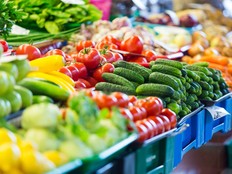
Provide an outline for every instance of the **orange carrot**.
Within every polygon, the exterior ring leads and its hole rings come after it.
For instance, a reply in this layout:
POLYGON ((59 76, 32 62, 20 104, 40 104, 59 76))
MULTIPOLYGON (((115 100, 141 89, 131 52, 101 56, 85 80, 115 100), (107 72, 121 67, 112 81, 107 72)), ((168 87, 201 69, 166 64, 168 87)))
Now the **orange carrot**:
POLYGON ((211 55, 213 56, 202 56, 200 59, 200 61, 206 61, 212 63, 218 64, 223 66, 227 66, 229 63, 229 58, 228 57, 220 56, 215 56, 211 55))
POLYGON ((214 63, 209 63, 209 67, 212 68, 219 70, 223 72, 225 72, 227 68, 224 66, 214 63))

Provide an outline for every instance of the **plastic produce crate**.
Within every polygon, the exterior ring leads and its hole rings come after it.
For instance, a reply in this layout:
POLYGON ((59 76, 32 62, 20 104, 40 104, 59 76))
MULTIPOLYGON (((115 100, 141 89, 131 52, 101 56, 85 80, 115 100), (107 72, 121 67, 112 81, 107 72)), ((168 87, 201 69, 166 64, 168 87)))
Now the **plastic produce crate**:
MULTIPOLYGON (((211 139, 212 139, 213 134, 217 132, 223 132, 223 133, 227 132, 232 129, 231 128, 232 117, 230 113, 226 112, 226 111, 224 108, 216 106, 212 106, 207 108, 205 114, 205 119, 204 123, 205 129, 204 127, 205 138, 205 142, 207 142, 211 139)), ((220 106, 221 105, 225 107, 226 109, 227 105, 228 107, 232 107, 228 105, 231 105, 232 105, 231 101, 232 101, 230 98, 229 101, 223 101, 223 103, 221 103, 215 104, 220 106), (226 105, 222 104, 225 103, 226 105)))
POLYGON ((204 124, 205 110, 202 110, 202 108, 200 108, 186 116, 179 122, 179 126, 183 126, 183 124, 188 124, 189 126, 186 130, 179 134, 175 136, 175 145, 174 150, 175 148, 174 157, 174 167, 175 167, 179 164, 183 157, 185 153, 192 149, 196 149, 200 147, 204 144, 204 124))
POLYGON ((154 139, 153 141, 146 141, 140 146, 142 147, 137 148, 135 152, 135 173, 138 174, 146 174, 144 173, 153 174, 162 174, 169 173, 171 172, 173 168, 174 150, 174 137, 170 136, 163 138, 159 140, 154 139))

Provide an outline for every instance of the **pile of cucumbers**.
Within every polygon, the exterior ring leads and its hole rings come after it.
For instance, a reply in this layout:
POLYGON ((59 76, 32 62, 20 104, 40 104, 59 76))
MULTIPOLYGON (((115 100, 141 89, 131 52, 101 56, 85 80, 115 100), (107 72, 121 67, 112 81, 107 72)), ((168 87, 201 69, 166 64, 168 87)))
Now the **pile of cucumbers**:
POLYGON ((146 68, 138 64, 124 61, 119 61, 114 63, 115 67, 116 67, 113 73, 104 73, 102 76, 106 82, 100 82, 95 86, 96 90, 100 90, 106 92, 111 92, 118 91, 123 92, 129 95, 146 96, 156 96, 162 99, 165 106, 175 112, 179 117, 183 117, 196 109, 202 104, 201 101, 212 101, 216 100, 229 92, 228 87, 219 71, 208 67, 208 63, 204 62, 198 63, 192 65, 172 60, 162 59, 158 59, 155 61, 150 61, 150 68, 146 68))

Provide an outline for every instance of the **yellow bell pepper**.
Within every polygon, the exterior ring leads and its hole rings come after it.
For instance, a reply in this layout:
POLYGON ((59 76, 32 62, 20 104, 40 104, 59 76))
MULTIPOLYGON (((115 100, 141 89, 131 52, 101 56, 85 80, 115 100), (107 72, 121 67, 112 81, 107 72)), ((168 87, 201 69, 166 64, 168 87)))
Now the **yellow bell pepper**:
POLYGON ((63 67, 65 65, 65 61, 63 57, 64 56, 58 55, 53 55, 49 56, 40 58, 30 61, 30 65, 32 70, 35 71, 40 71, 45 72, 56 71, 63 67))
POLYGON ((4 128, 0 128, 0 145, 7 143, 17 143, 17 139, 14 133, 4 128))
POLYGON ((47 151, 42 154, 46 157, 56 165, 56 167, 60 166, 68 162, 68 158, 61 152, 57 151, 47 151))

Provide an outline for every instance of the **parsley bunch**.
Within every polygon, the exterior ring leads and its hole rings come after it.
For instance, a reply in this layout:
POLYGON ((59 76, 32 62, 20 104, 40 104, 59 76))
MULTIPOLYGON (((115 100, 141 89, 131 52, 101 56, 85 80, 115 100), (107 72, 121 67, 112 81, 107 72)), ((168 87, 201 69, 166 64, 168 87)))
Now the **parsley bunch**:
POLYGON ((1 0, 0 3, 0 37, 4 37, 6 40, 6 38, 9 34, 11 31, 13 25, 16 21, 20 21, 23 15, 24 15, 23 12, 22 12, 16 8, 13 1, 3 0, 1 0))

